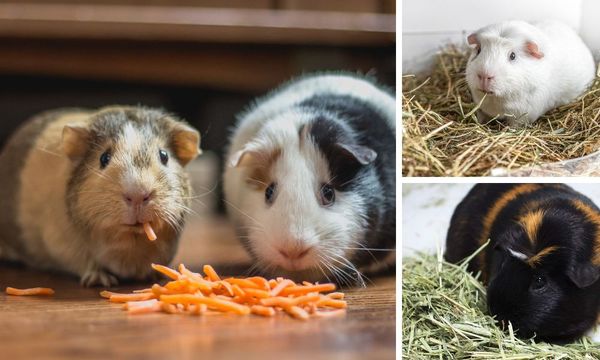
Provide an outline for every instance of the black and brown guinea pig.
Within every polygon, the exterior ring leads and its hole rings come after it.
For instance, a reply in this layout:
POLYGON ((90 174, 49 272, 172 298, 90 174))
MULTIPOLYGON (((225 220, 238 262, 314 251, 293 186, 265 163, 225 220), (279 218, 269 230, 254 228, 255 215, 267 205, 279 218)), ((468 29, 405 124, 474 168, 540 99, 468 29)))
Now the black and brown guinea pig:
POLYGON ((243 244, 256 261, 254 269, 261 273, 290 277, 299 280, 329 280, 348 285, 364 285, 363 275, 389 270, 395 263, 395 96, 370 78, 350 73, 320 73, 302 76, 287 83, 257 101, 240 115, 228 152, 228 164, 224 173, 224 192, 229 214, 236 226, 243 244))
POLYGON ((489 239, 489 245, 469 262, 468 269, 474 273, 481 272, 481 279, 487 286, 487 300, 489 311, 502 324, 510 321, 518 336, 526 338, 536 335, 536 340, 555 342, 568 342, 581 336, 596 323, 600 298, 600 211, 590 199, 563 184, 477 184, 466 196, 457 207, 452 217, 447 236, 445 257, 447 261, 456 263, 471 255, 489 239))
POLYGON ((144 279, 152 273, 150 264, 154 262, 166 264, 172 260, 191 199, 191 187, 184 166, 199 154, 200 134, 184 122, 161 110, 139 107, 112 106, 97 110, 67 109, 46 112, 28 121, 10 138, 0 154, 0 259, 19 261, 38 268, 66 272, 78 275, 83 285, 114 285, 121 279, 144 279), (157 239, 151 242, 145 233, 149 230, 155 232, 157 239))

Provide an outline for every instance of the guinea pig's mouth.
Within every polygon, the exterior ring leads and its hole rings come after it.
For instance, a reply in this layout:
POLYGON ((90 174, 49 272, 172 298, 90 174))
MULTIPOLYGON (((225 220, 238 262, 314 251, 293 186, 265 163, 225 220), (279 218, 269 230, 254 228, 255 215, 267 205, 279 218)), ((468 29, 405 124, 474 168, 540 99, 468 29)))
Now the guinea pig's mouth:
POLYGON ((484 90, 479 88, 478 90, 481 92, 490 96, 493 96, 495 93, 492 91, 488 90, 484 90))

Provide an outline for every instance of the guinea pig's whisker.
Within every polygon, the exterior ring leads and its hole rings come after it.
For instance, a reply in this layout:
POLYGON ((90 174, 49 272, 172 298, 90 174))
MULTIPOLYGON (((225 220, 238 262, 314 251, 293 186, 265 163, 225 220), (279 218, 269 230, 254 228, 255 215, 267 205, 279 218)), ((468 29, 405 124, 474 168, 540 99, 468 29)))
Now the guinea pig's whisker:
POLYGON ((320 259, 317 263, 317 267, 318 267, 320 271, 323 275, 328 281, 329 282, 331 282, 331 280, 327 274, 323 269, 321 265, 322 264, 322 260, 320 259))
MULTIPOLYGON (((347 285, 351 286, 352 280, 351 276, 342 269, 330 262, 326 261, 323 264, 332 274, 335 278, 337 282, 341 283, 343 285, 347 285)), ((333 258, 332 258, 326 254, 324 254, 327 259, 331 260, 333 260, 333 258)), ((326 259, 321 257, 323 260, 327 260, 326 259)))
POLYGON ((339 249, 351 250, 370 251, 396 251, 396 249, 389 249, 371 248, 362 248, 344 247, 336 247, 339 249))
POLYGON ((254 178, 248 178, 247 180, 251 181, 264 186, 267 187, 270 185, 266 183, 254 178))
POLYGON ((357 278, 356 280, 361 286, 365 286, 364 278, 368 280, 367 281, 371 282, 371 280, 361 273, 352 262, 342 255, 331 252, 327 256, 332 255, 336 258, 331 258, 331 260, 333 260, 339 263, 345 267, 343 268, 346 268, 355 273, 357 278), (339 259, 341 260, 336 260, 339 259))
POLYGON ((231 207, 239 212, 243 215, 247 217, 253 221, 257 224, 261 226, 263 226, 258 221, 243 211, 237 207, 232 203, 225 199, 222 200, 231 206, 231 207))
POLYGON ((57 157, 65 157, 65 154, 62 154, 51 151, 45 148, 39 147, 35 148, 35 149, 43 152, 49 154, 53 155, 57 157))

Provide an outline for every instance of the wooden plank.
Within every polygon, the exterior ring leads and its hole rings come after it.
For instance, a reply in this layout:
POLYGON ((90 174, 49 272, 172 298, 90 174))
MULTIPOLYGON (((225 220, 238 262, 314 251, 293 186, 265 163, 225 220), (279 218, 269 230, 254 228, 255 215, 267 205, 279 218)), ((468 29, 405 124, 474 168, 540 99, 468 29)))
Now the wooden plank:
POLYGON ((312 51, 308 49, 293 47, 278 47, 274 49, 270 47, 226 46, 187 44, 127 43, 101 42, 57 42, 37 41, 31 42, 1 40, 3 45, 0 49, 0 73, 15 74, 62 76, 76 78, 129 81, 175 85, 191 85, 245 92, 262 92, 299 73, 316 67, 307 66, 306 58, 324 58, 316 69, 322 69, 332 62, 338 65, 330 68, 340 68, 367 72, 373 68, 380 69, 385 65, 381 57, 374 56, 372 51, 330 50, 312 51), (327 56, 333 57, 333 61, 327 62, 327 56))
MULTIPOLYGON (((247 8, 273 8, 273 0, 87 0, 86 4, 105 5, 142 5, 165 6, 184 6, 207 7, 230 8, 238 8, 242 9, 247 8)), ((81 4, 82 0, 19 0, 19 3, 46 4, 81 4)))
POLYGON ((226 9, 183 7, 98 5, 44 4, 25 4, 3 3, 0 7, 0 36, 24 38, 49 38, 118 39, 249 43, 310 44, 375 46, 393 44, 395 40, 395 16, 386 14, 250 9, 226 9))
POLYGON ((286 9, 303 10, 331 11, 350 12, 367 12, 374 13, 379 12, 380 8, 379 0, 329 0, 325 1, 321 0, 280 0, 277 4, 278 8, 286 9))
MULTIPOLYGON (((24 268, 0 264, 0 354, 5 358, 81 359, 134 358, 146 359, 185 358, 296 359, 393 359, 395 354, 395 317, 396 291, 395 277, 378 278, 370 288, 345 290, 349 307, 346 317, 326 319, 314 319, 304 322, 287 317, 267 318, 220 314, 200 317, 160 314, 130 316, 121 310, 121 305, 109 303, 98 295, 101 288, 91 289, 82 288, 75 278, 31 270, 24 268), (3 291, 6 286, 31 287, 40 285, 52 287, 57 293, 51 298, 18 297, 8 296, 3 291)), ((193 270, 199 270, 204 260, 212 258, 218 272, 231 275, 243 275, 242 270, 230 270, 216 263, 232 250, 244 252, 237 242, 222 241, 231 233, 224 222, 200 224, 187 234, 187 240, 182 242, 178 256, 193 270)), ((127 291, 148 286, 147 284, 121 286, 117 291, 127 291)))

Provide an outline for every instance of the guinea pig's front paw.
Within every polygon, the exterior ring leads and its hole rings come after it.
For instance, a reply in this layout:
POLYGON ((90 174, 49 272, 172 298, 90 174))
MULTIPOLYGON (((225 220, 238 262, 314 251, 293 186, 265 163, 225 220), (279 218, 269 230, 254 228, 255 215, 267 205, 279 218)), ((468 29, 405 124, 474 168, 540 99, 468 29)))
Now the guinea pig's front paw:
POLYGON ((118 285, 118 281, 115 276, 105 271, 94 267, 87 270, 81 277, 80 283, 85 287, 89 287, 101 285, 105 287, 110 287, 114 285, 118 285))

